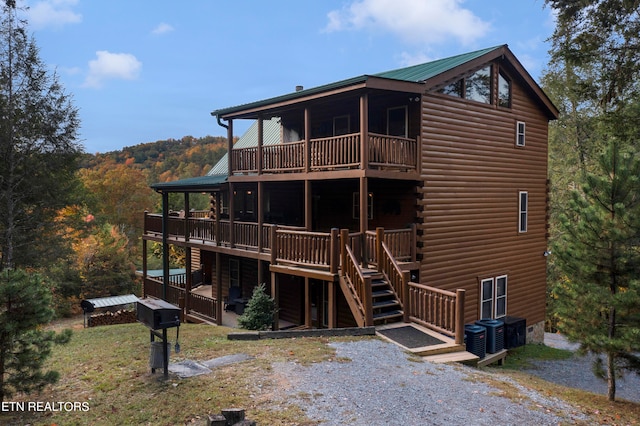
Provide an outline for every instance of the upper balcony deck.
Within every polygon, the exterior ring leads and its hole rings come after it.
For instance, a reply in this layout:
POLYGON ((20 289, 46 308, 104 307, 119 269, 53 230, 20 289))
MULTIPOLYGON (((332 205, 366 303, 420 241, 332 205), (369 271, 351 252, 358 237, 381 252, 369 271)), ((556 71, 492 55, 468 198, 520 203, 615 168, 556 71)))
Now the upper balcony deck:
POLYGON ((233 149, 231 153, 231 175, 259 174, 301 173, 364 169, 369 170, 381 170, 416 174, 418 166, 418 139, 369 133, 364 136, 360 133, 343 134, 344 135, 281 143, 281 144, 233 149), (362 143, 364 137, 368 143, 362 143))

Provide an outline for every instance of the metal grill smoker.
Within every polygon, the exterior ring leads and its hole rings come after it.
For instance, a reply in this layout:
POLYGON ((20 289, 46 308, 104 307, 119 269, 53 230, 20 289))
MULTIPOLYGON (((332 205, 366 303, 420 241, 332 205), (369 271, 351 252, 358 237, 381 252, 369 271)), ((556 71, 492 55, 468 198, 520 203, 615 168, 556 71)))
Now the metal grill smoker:
MULTIPOLYGON (((150 329, 150 339, 153 351, 155 337, 161 339, 162 344, 164 375, 165 379, 168 378, 168 370, 169 352, 167 336, 167 329, 176 327, 177 331, 175 350, 179 352, 178 336, 180 323, 180 309, 177 307, 163 300, 148 298, 137 301, 137 320, 146 326, 150 329)), ((152 364, 151 369, 152 373, 155 373, 155 365, 152 364)))

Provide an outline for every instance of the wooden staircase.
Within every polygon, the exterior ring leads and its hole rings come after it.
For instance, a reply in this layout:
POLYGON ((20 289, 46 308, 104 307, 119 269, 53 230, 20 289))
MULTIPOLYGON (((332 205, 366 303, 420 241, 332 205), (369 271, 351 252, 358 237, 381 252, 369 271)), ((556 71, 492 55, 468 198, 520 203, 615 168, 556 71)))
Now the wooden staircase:
POLYGON ((373 317, 374 325, 381 325, 401 321, 404 315, 401 304, 391 286, 382 273, 371 270, 364 273, 371 277, 372 299, 373 317))

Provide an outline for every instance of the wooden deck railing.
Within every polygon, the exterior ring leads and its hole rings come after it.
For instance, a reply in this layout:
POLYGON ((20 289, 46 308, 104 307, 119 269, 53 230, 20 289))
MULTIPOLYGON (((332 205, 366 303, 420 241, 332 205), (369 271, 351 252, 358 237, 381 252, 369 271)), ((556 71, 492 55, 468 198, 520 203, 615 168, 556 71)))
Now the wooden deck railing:
MULTIPOLYGON (((343 135, 263 146, 262 151, 262 158, 257 158, 259 150, 255 147, 233 149, 231 156, 233 172, 244 173, 256 173, 260 171, 268 173, 304 172, 307 168, 305 157, 305 144, 309 144, 309 159, 308 169, 314 171, 323 171, 350 168, 354 169, 359 168, 362 161, 361 144, 361 132, 343 135)), ((418 140, 409 138, 369 133, 366 153, 370 168, 379 168, 413 171, 417 169, 418 140)))
MULTIPOLYGON (((216 322, 216 299, 193 293, 187 293, 184 288, 179 287, 172 285, 167 285, 167 296, 166 300, 176 306, 180 306, 180 299, 190 298, 185 304, 190 308, 188 313, 194 313, 212 322, 216 322)), ((144 282, 144 295, 154 297, 159 299, 163 299, 163 283, 161 279, 147 277, 144 282)))
POLYGON ((235 171, 247 173, 256 173, 258 169, 257 155, 258 149, 257 147, 248 147, 250 148, 233 149, 231 155, 232 166, 232 170, 235 171))
MULTIPOLYGON (((408 289, 407 285, 409 281, 409 271, 403 271, 400 267, 387 246, 381 238, 378 238, 379 243, 377 247, 378 271, 384 275, 395 294, 396 298, 403 309, 408 303, 408 289)), ((405 320, 408 320, 407 310, 405 308, 405 320)))
POLYGON ((344 168, 357 168, 360 163, 360 133, 351 134, 317 139, 312 139, 310 142, 311 162, 310 166, 311 170, 323 170, 332 169, 337 167, 344 168))
POLYGON ((189 299, 186 305, 190 308, 188 313, 195 313, 199 315, 212 322, 216 322, 216 299, 212 298, 202 295, 194 293, 191 293, 188 295, 189 299))
POLYGON ((271 251, 271 263, 275 265, 280 263, 291 264, 307 267, 325 269, 337 272, 338 267, 337 260, 338 231, 335 230, 330 233, 300 231, 284 229, 279 229, 273 226, 271 234, 271 240, 274 245, 271 251))
MULTIPOLYGON (((185 238, 185 218, 169 216, 168 220, 169 224, 169 237, 173 239, 189 240, 195 242, 247 250, 259 251, 272 254, 274 264, 280 262, 314 268, 330 269, 334 274, 339 266, 339 261, 331 259, 332 236, 330 232, 310 232, 301 227, 263 224, 260 231, 257 223, 234 221, 233 226, 233 240, 230 220, 217 221, 207 218, 188 218, 189 237, 185 238), (257 237, 261 231, 261 242, 257 237), (277 249, 274 254, 273 250, 274 244, 277 249)), ((414 227, 397 230, 384 230, 384 240, 393 258, 400 262, 415 261, 416 232, 414 227)), ((162 231, 162 215, 145 213, 145 235, 160 235, 162 231)), ((377 264, 376 233, 368 230, 365 237, 367 264, 377 264)), ((351 248, 358 263, 362 263, 363 244, 361 233, 349 233, 346 238, 346 242, 351 248)), ((335 234, 337 239, 341 238, 339 234, 335 234)), ((336 248, 340 244, 336 241, 336 248)))
MULTIPOLYGON (((413 223, 409 228, 393 230, 384 230, 383 240, 389 249, 394 259, 399 262, 412 262, 416 260, 416 227, 413 223)), ((365 238, 367 249, 367 263, 374 265, 378 264, 377 257, 377 251, 376 246, 377 236, 376 231, 367 231, 365 238)))
POLYGON ((456 344, 462 344, 464 337, 464 308, 465 290, 458 289, 455 293, 411 282, 409 284, 409 302, 408 311, 409 319, 426 327, 430 328, 443 334, 455 337, 456 344))
POLYGON ((262 162, 262 171, 271 173, 278 172, 304 171, 304 141, 298 142, 291 142, 278 145, 263 146, 262 162))
POLYGON ((418 148, 417 140, 401 137, 369 133, 369 164, 372 166, 392 168, 398 167, 402 168, 415 169, 417 166, 417 152, 418 148))

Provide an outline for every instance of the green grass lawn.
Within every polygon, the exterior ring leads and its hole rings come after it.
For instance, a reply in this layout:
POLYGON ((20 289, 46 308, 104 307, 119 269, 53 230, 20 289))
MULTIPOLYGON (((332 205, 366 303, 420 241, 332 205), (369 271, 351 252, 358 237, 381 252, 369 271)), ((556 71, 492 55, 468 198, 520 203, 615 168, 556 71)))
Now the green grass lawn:
MULTIPOLYGON (((186 359, 202 361, 230 354, 245 353, 255 358, 248 361, 215 369, 212 373, 183 380, 175 378, 163 381, 162 368, 152 375, 149 368, 149 330, 141 324, 126 324, 74 330, 73 338, 68 345, 55 348, 48 367, 60 372, 61 380, 40 394, 17 396, 10 400, 17 402, 88 402, 88 411, 64 412, 0 414, 0 424, 69 425, 106 425, 129 424, 172 425, 200 421, 202 425, 207 414, 219 413, 221 409, 234 407, 247 409, 247 417, 265 425, 304 424, 306 420, 300 409, 272 402, 269 390, 280 384, 272 382, 269 374, 271 363, 279 361, 295 360, 305 363, 329 359, 335 354, 324 339, 268 340, 246 342, 227 340, 228 328, 184 323, 180 328, 181 353, 171 355, 171 363, 186 359)), ((175 343, 175 329, 169 329, 169 339, 175 343)))
MULTIPOLYGON (((11 402, 71 402, 86 403, 87 411, 56 412, 0 413, 0 424, 33 425, 161 425, 191 424, 203 425, 207 414, 218 414, 222 408, 246 408, 247 417, 262 425, 314 425, 297 406, 288 404, 276 396, 276 391, 286 385, 270 372, 274 362, 295 361, 303 364, 335 359, 335 351, 327 345, 329 338, 307 338, 249 341, 229 341, 226 335, 233 329, 205 325, 183 324, 180 328, 181 353, 171 355, 172 363, 186 359, 202 361, 226 355, 243 353, 254 357, 247 361, 213 369, 213 373, 184 379, 171 378, 167 381, 162 380, 162 368, 152 375, 149 368, 149 330, 141 324, 114 325, 83 329, 76 323, 73 337, 68 345, 55 347, 48 368, 61 372, 61 381, 38 394, 13 396, 11 402)), ((560 359, 572 354, 542 346, 528 345, 509 354, 506 367, 488 370, 509 374, 525 386, 535 389, 544 395, 560 397, 582 411, 590 413, 599 424, 640 424, 640 405, 622 402, 610 403, 604 397, 555 385, 516 371, 530 359, 560 359)), ((175 343, 175 329, 169 329, 169 339, 175 343)), ((508 397, 509 389, 503 396, 508 397)))

